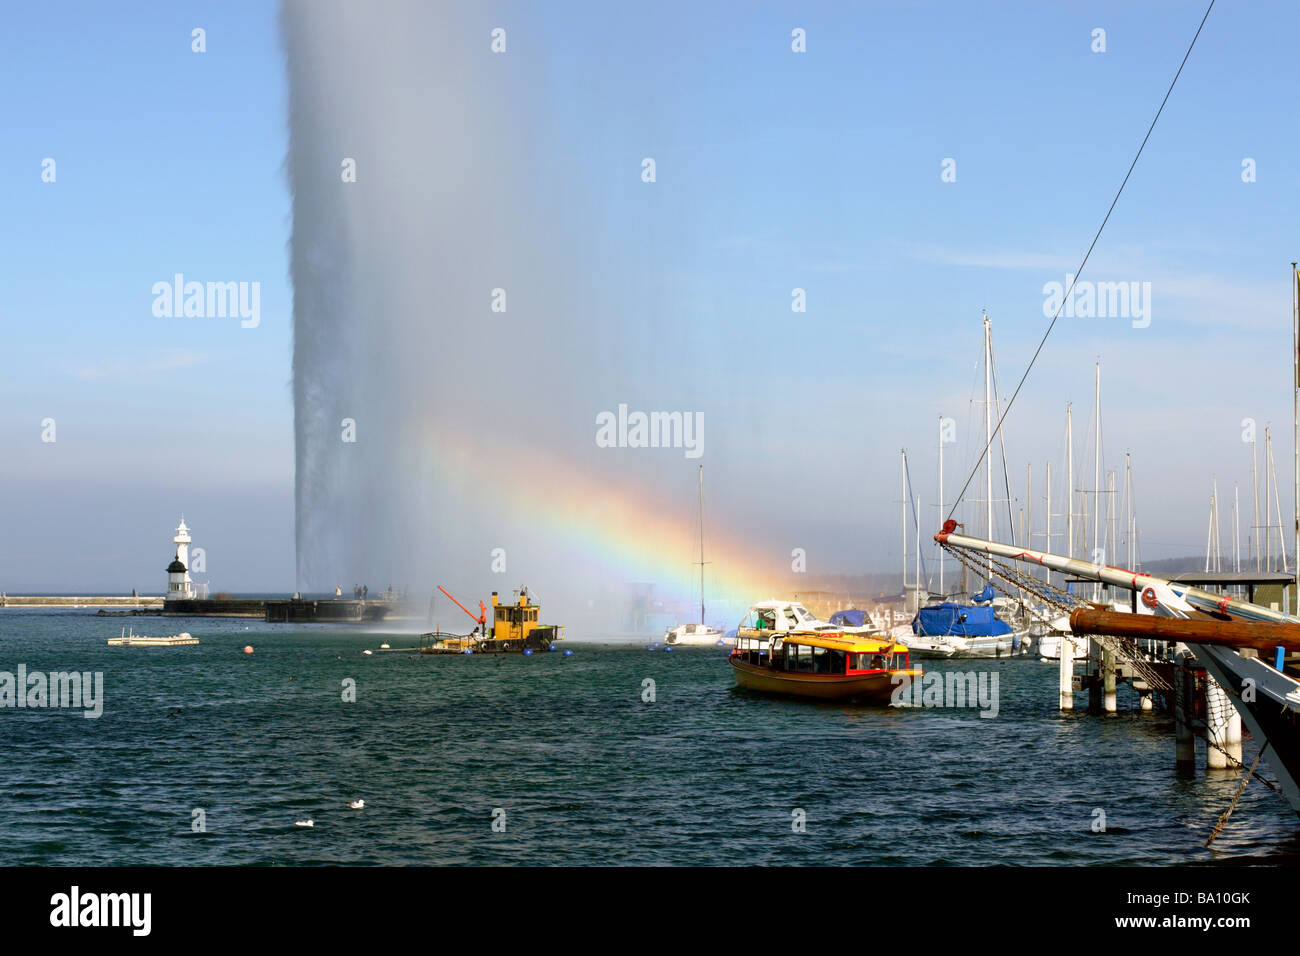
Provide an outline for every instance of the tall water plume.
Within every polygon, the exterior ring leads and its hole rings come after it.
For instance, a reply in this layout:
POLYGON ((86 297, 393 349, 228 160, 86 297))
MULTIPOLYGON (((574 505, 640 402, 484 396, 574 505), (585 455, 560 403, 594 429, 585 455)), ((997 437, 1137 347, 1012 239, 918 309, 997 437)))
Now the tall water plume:
MULTIPOLYGON (((718 376, 702 374, 700 355, 699 293, 672 278, 692 257, 687 193, 655 192, 640 181, 639 130, 595 158, 573 135, 600 138, 605 117, 587 115, 551 83, 636 82, 613 61, 575 67, 548 49, 591 49, 573 38, 548 45, 530 7, 510 6, 508 15, 479 4, 318 0, 286 3, 281 15, 289 82, 289 178, 293 194, 292 250, 298 583, 305 590, 394 585, 426 594, 443 582, 475 602, 487 589, 532 584, 569 620, 599 604, 612 613, 629 584, 655 583, 689 599, 696 579, 695 463, 678 450, 612 453, 594 441, 596 415, 619 405, 706 414, 712 549, 725 548, 722 512, 745 499, 745 458, 727 475, 728 443, 779 447, 763 433, 761 390, 730 397, 718 376), (508 53, 491 51, 493 29, 506 23, 508 53), (508 571, 492 575, 498 547, 508 571)), ((710 575, 748 575, 736 591, 756 587, 757 552, 738 541, 729 559, 716 552, 710 575)), ((775 457, 754 487, 779 489, 799 480, 775 457)), ((672 107, 630 99, 645 126, 659 126, 672 107)), ((786 534, 768 551, 780 570, 797 541, 786 534)), ((788 442, 789 402, 778 395, 777 428, 788 442)), ((750 353, 724 354, 714 347, 720 367, 750 362, 750 353)), ((595 39, 607 29, 596 12, 586 20, 595 39)), ((767 343, 756 339, 745 346, 766 354, 767 343)))

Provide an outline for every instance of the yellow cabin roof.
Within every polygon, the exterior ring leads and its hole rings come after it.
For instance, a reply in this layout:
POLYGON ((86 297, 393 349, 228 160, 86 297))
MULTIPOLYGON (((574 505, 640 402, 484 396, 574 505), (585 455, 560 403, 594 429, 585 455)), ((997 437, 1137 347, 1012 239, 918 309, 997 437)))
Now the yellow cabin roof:
POLYGON ((780 638, 784 643, 825 648, 850 653, 907 653, 907 646, 890 641, 839 632, 790 631, 782 632, 745 628, 738 631, 740 637, 755 637, 780 638))

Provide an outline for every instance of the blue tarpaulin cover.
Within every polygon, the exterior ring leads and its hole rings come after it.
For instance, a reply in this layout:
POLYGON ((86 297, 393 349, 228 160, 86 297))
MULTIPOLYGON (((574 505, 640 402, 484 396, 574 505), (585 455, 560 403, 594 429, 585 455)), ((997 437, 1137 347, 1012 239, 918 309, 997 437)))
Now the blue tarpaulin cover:
POLYGON ((854 609, 849 609, 836 612, 830 617, 830 623, 843 626, 860 627, 864 625, 865 611, 854 609))
POLYGON ((992 601, 995 595, 993 587, 991 583, 986 585, 980 592, 971 596, 972 603, 987 603, 992 601))
POLYGON ((913 633, 934 636, 954 635, 963 636, 992 636, 1012 633, 1010 626, 995 616, 992 606, 966 606, 948 602, 921 608, 912 621, 913 633))

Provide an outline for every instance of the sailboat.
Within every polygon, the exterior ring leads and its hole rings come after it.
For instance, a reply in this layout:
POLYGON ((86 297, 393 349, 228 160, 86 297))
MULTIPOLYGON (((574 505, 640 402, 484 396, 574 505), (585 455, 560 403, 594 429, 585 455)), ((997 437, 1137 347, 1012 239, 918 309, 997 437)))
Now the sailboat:
MULTIPOLYGON (((997 605, 992 584, 992 565, 990 561, 987 585, 964 603, 947 601, 920 607, 911 623, 913 637, 899 636, 917 656, 964 658, 1017 656, 1027 654, 1032 643, 1029 626, 1021 621, 1013 626, 997 615, 998 610, 1008 611, 1007 602, 997 605)), ((985 525, 991 538, 993 528, 992 425, 995 397, 993 393, 993 360, 991 322, 986 312, 983 318, 984 338, 985 434, 988 451, 985 462, 986 497, 985 502, 985 525)))
POLYGON ((727 639, 724 632, 705 623, 704 569, 706 563, 704 559, 703 488, 703 466, 699 465, 699 511, 700 533, 700 584, 701 598, 699 623, 688 623, 666 631, 664 639, 668 645, 715 645, 733 643, 727 639))

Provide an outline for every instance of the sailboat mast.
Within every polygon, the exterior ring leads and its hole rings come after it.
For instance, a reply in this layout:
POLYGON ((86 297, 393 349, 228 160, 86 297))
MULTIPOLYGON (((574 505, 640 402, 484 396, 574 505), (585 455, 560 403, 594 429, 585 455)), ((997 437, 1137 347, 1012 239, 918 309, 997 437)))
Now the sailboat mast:
MULTIPOLYGON (((1292 351, 1294 372, 1293 381, 1293 425, 1294 459, 1293 465, 1294 485, 1293 541, 1296 558, 1296 583, 1297 604, 1300 604, 1300 275, 1293 260, 1291 264, 1291 282, 1293 289, 1293 347, 1292 351)), ((1293 614, 1297 612, 1297 607, 1292 607, 1288 610, 1293 614)))
MULTIPOLYGON (((1050 460, 1047 460, 1045 468, 1046 473, 1045 478, 1046 485, 1045 498, 1045 550, 1051 551, 1052 545, 1052 523, 1051 500, 1051 467, 1050 460)), ((1044 568, 1045 580, 1050 582, 1050 569, 1044 568)))
POLYGON ((1118 557, 1118 545, 1117 528, 1118 510, 1116 506, 1116 490, 1115 486, 1116 474, 1114 468, 1107 471, 1108 479, 1107 491, 1108 495, 1107 518, 1107 541, 1106 550, 1110 562, 1115 562, 1118 557))
MULTIPOLYGON (((1098 561, 1098 535, 1101 514, 1100 503, 1100 456, 1101 434, 1100 399, 1100 364, 1098 360, 1095 367, 1094 408, 1095 424, 1094 461, 1093 515, 1092 519, 1093 535, 1092 562, 1097 563, 1107 563, 1103 560, 1098 561)), ((1095 599, 1100 599, 1100 582, 1094 588, 1095 599)))
POLYGON ((703 468, 702 463, 699 467, 699 505, 700 527, 700 564, 701 612, 700 622, 703 626, 705 622, 705 595, 704 540, 703 505, 703 481, 702 474, 703 468))
POLYGON ((1133 511, 1131 469, 1131 453, 1126 452, 1125 477, 1125 531, 1127 550, 1127 556, 1126 567, 1135 571, 1134 550, 1134 544, 1132 536, 1132 515, 1133 511))
POLYGON ((1072 403, 1067 403, 1067 543, 1066 557, 1072 559, 1074 555, 1075 533, 1074 535, 1073 488, 1074 477, 1073 460, 1072 403))
POLYGON ((1268 454, 1273 490, 1274 505, 1278 516, 1279 544, 1281 563, 1281 571, 1286 572, 1288 568, 1284 529, 1280 504, 1280 488, 1277 480, 1275 459, 1272 454, 1271 443, 1271 438, 1268 444, 1268 454))
POLYGON ((1027 483, 1025 501, 1026 505, 1025 524, 1026 529, 1024 543, 1025 547, 1032 547, 1032 464, 1027 462, 1027 483))
POLYGON ((918 613, 921 606, 921 558, 920 529, 921 497, 917 495, 915 501, 916 536, 915 573, 916 593, 915 606, 918 613))
POLYGON ((1258 540, 1260 527, 1258 510, 1259 496, 1257 458, 1257 442, 1252 428, 1251 440, 1252 452, 1252 490, 1254 521, 1253 548, 1255 555, 1257 572, 1262 571, 1261 560, 1261 553, 1258 540))
POLYGON ((906 451, 901 449, 900 482, 901 495, 900 493, 902 536, 902 564, 904 597, 907 587, 907 576, 908 565, 907 558, 908 554, 907 550, 908 534, 907 505, 909 499, 906 480, 906 451))
POLYGON ((1219 504, 1217 492, 1217 478, 1214 478, 1214 516, 1215 528, 1214 532, 1215 548, 1215 572, 1222 572, 1222 555, 1220 529, 1220 519, 1219 504))
MULTIPOLYGON (((994 536, 992 525, 993 519, 992 474, 992 412, 991 367, 992 356, 991 343, 991 322, 985 310, 983 314, 985 341, 985 413, 986 435, 985 463, 986 479, 986 540, 993 540, 994 536)), ((988 560, 988 582, 992 584, 992 555, 988 560)))
POLYGON ((1241 569, 1240 564, 1239 507, 1239 488, 1238 483, 1234 482, 1234 502, 1233 506, 1234 544, 1233 548, 1234 562, 1234 572, 1239 573, 1241 569))
MULTIPOLYGON (((944 435, 943 416, 939 415, 938 478, 939 510, 940 517, 944 517, 944 478, 943 455, 944 435)), ((938 555, 939 565, 939 582, 941 595, 946 595, 943 554, 942 549, 938 555)))
POLYGON ((1272 457, 1270 428, 1266 425, 1265 432, 1265 470, 1264 493, 1266 511, 1265 534, 1266 532, 1265 555, 1266 570, 1273 571, 1271 546, 1272 542, 1271 527, 1272 506, 1270 481, 1272 457))
POLYGON ((1204 571, 1208 573, 1211 569, 1211 553, 1213 536, 1214 514, 1214 499, 1212 494, 1210 502, 1210 507, 1209 522, 1207 526, 1207 544, 1204 571))
POLYGON ((1220 523, 1219 522, 1219 506, 1217 494, 1217 476, 1213 480, 1213 499, 1214 543, 1214 570, 1217 572, 1221 571, 1220 523))

